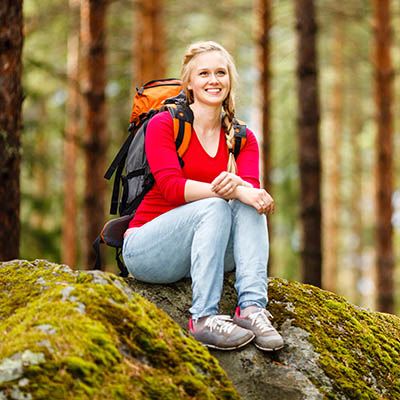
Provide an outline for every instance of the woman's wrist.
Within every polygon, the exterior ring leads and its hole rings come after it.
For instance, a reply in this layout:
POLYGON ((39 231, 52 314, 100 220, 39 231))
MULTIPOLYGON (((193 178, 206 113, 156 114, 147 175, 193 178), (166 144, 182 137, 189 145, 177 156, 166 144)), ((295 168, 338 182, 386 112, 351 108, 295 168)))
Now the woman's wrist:
POLYGON ((241 182, 241 186, 252 188, 253 187, 250 183, 246 181, 241 178, 242 184, 241 182))
POLYGON ((235 190, 234 190, 232 198, 236 199, 241 200, 241 198, 245 192, 247 187, 246 185, 239 185, 237 186, 236 186, 235 190))

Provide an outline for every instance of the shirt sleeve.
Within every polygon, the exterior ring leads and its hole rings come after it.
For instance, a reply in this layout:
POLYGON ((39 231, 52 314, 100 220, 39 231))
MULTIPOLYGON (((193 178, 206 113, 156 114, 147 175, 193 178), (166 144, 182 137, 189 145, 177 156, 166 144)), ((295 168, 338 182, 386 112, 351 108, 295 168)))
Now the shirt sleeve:
POLYGON ((146 133, 145 144, 146 154, 151 171, 155 179, 157 185, 161 193, 165 200, 174 205, 178 206, 186 203, 184 194, 184 190, 187 179, 183 175, 182 169, 179 163, 173 136, 173 122, 170 113, 167 111, 158 114, 151 119, 148 125, 146 133))
POLYGON ((260 188, 259 171, 259 148, 256 137, 253 132, 249 129, 247 129, 247 137, 246 144, 240 152, 238 157, 236 161, 238 169, 238 175, 244 180, 249 183, 256 188, 260 188))

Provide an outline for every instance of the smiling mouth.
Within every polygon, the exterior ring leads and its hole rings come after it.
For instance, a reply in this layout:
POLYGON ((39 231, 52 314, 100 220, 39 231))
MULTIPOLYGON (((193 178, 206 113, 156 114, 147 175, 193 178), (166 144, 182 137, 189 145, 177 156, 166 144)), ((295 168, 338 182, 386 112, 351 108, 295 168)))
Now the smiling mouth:
POLYGON ((210 89, 206 89, 206 92, 211 93, 217 93, 221 92, 222 89, 218 88, 214 88, 210 89))

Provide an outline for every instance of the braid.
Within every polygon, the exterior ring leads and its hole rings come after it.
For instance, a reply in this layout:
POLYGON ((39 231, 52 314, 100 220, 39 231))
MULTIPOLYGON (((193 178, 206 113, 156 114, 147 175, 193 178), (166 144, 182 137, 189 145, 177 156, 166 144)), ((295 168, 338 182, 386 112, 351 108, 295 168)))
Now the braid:
POLYGON ((233 98, 230 96, 223 101, 223 106, 225 113, 222 122, 223 127, 225 132, 226 142, 229 152, 229 157, 228 162, 227 171, 236 174, 237 172, 237 167, 236 162, 233 151, 234 139, 233 118, 234 120, 235 107, 233 98))

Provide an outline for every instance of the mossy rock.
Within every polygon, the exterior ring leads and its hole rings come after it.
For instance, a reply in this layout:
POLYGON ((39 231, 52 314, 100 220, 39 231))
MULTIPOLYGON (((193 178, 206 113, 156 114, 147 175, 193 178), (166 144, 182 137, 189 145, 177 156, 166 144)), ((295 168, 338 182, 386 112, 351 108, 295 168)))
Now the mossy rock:
MULTIPOLYGON (((278 352, 270 354, 258 350, 251 344, 239 351, 229 352, 211 351, 225 370, 243 399, 294 400, 400 400, 400 318, 393 315, 374 312, 360 308, 350 303, 344 298, 312 286, 276 278, 271 278, 268 283, 269 297, 268 309, 274 316, 273 322, 284 338, 285 348, 278 352)), ((170 315, 182 328, 186 327, 191 298, 190 280, 184 280, 172 285, 150 285, 127 278, 130 287, 170 315)), ((237 298, 234 288, 234 273, 225 276, 224 290, 220 304, 220 313, 232 315, 236 306, 237 298)))
POLYGON ((342 297, 309 285, 274 278, 269 284, 271 300, 268 308, 274 314, 277 326, 284 331, 290 329, 301 329, 306 335, 306 339, 313 347, 314 352, 318 355, 318 365, 331 383, 327 385, 310 374, 310 378, 327 399, 393 400, 400 399, 400 318, 390 314, 375 312, 355 306, 342 297))
POLYGON ((113 275, 100 272, 73 271, 66 266, 53 264, 42 260, 32 262, 17 260, 0 264, 0 399, 95 399, 161 399, 165 400, 188 399, 240 399, 239 395, 214 357, 203 347, 190 337, 162 311, 130 289, 123 280, 113 275))

